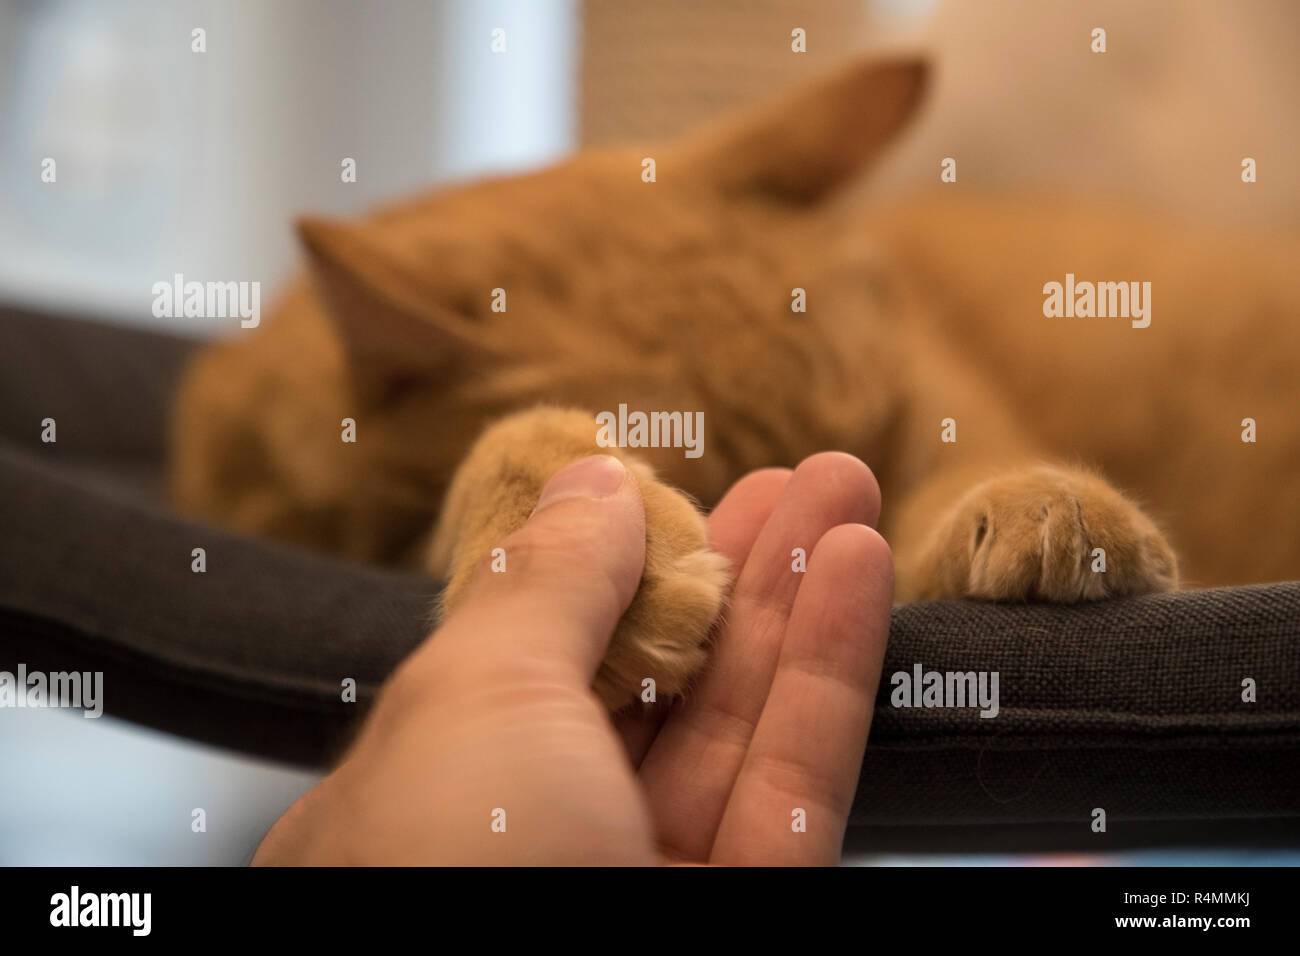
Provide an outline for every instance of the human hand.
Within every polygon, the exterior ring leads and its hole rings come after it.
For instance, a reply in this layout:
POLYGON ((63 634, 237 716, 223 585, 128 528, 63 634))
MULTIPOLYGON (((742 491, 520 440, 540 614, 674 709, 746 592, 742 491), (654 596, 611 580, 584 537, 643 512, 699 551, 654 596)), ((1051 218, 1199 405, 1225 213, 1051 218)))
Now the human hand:
POLYGON ((635 480, 606 455, 573 464, 553 478, 528 524, 504 544, 512 560, 509 574, 482 574, 462 607, 397 669, 342 765, 286 812, 259 847, 254 863, 490 864, 836 863, 868 732, 887 634, 893 578, 889 549, 871 527, 879 513, 879 489, 866 466, 847 455, 828 453, 810 457, 794 471, 772 469, 753 473, 735 485, 709 517, 711 545, 741 569, 709 669, 685 703, 640 705, 611 719, 588 689, 616 623, 634 594, 644 561, 644 517, 635 480), (792 571, 792 549, 808 553, 807 573, 792 571), (792 826, 802 809, 807 830, 792 826))

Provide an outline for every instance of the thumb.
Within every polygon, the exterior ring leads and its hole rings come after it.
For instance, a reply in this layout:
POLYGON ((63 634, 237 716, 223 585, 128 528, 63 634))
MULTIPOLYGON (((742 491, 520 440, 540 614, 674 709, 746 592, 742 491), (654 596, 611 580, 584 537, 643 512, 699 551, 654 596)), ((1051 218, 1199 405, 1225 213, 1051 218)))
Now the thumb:
POLYGON ((480 573, 462 603, 444 625, 444 631, 455 631, 478 646, 478 652, 564 664, 573 667, 584 684, 591 682, 619 619, 629 605, 640 582, 645 556, 645 517, 637 480, 618 458, 598 454, 573 462, 554 475, 543 489, 535 509, 525 525, 502 543, 506 558, 505 573, 480 573))

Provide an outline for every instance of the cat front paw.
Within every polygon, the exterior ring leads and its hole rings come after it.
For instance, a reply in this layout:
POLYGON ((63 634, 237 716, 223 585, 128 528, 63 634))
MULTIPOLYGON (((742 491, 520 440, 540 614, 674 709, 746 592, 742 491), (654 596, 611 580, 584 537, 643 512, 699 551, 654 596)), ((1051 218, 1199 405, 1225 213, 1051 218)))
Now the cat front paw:
POLYGON ((1101 479, 1080 470, 1040 466, 996 477, 973 488, 955 506, 937 530, 926 563, 923 598, 960 597, 1000 600, 1069 603, 1171 590, 1178 586, 1177 557, 1155 524, 1138 507, 1101 479))
POLYGON ((708 549, 706 521, 688 497, 636 468, 646 514, 646 558, 642 580, 633 601, 621 619, 592 688, 611 712, 643 697, 652 679, 656 701, 682 695, 706 662, 708 637, 723 608, 732 573, 726 558, 708 549))
MULTIPOLYGON (((593 683, 594 692, 611 712, 638 700, 651 687, 643 682, 653 679, 654 701, 668 700, 683 693, 706 662, 709 635, 722 610, 731 575, 727 560, 708 548, 706 521, 689 497, 655 478, 651 469, 637 462, 625 462, 636 477, 645 511, 646 545, 644 568, 636 595, 620 620, 593 683)), ((438 616, 444 619, 464 600, 474 579, 489 564, 491 551, 525 523, 536 500, 536 492, 521 494, 515 485, 475 485, 473 500, 451 496, 458 513, 449 511, 435 538, 429 569, 446 581, 438 616)), ((539 490, 550 474, 539 474, 536 481, 539 490)))

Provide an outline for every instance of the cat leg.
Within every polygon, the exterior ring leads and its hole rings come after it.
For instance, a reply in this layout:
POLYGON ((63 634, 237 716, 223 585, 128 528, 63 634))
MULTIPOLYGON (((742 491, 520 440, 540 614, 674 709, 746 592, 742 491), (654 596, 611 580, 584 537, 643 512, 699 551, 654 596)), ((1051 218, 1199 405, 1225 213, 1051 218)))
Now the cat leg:
POLYGON ((638 482, 646 514, 646 564, 637 594, 621 620, 592 688, 611 711, 639 698, 644 678, 654 678, 657 695, 680 695, 706 660, 705 643, 722 607, 730 573, 724 558, 708 549, 705 520, 689 497, 655 478, 648 466, 622 449, 598 447, 595 415, 575 410, 541 407, 508 416, 487 429, 475 444, 452 480, 425 566, 446 583, 441 610, 444 616, 458 606, 475 574, 509 572, 510 554, 496 550, 528 519, 548 479, 568 463, 593 454, 611 454, 623 461, 638 482))
POLYGON ((1083 469, 1051 464, 1029 464, 993 473, 990 467, 966 467, 935 475, 902 503, 897 539, 892 538, 899 563, 898 592, 901 599, 974 598, 998 600, 1033 600, 1068 603, 1176 589, 1178 576, 1176 556, 1156 524, 1136 505, 1103 479, 1083 469))

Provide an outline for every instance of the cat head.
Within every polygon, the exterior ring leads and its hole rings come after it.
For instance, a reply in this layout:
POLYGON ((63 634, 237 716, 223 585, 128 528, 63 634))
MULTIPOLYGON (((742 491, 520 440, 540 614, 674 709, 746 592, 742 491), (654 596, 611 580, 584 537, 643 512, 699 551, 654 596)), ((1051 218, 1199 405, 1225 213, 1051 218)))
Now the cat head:
POLYGON ((925 67, 914 59, 857 63, 825 80, 659 147, 591 149, 540 172, 443 189, 352 224, 307 218, 299 226, 317 289, 344 345, 359 398, 372 416, 440 423, 445 441, 464 444, 493 416, 540 401, 601 410, 617 409, 705 411, 709 445, 696 464, 677 454, 654 461, 681 485, 709 499, 739 471, 845 442, 856 430, 879 429, 887 416, 889 308, 865 241, 845 241, 826 213, 827 200, 865 168, 913 113, 924 85, 925 67))

